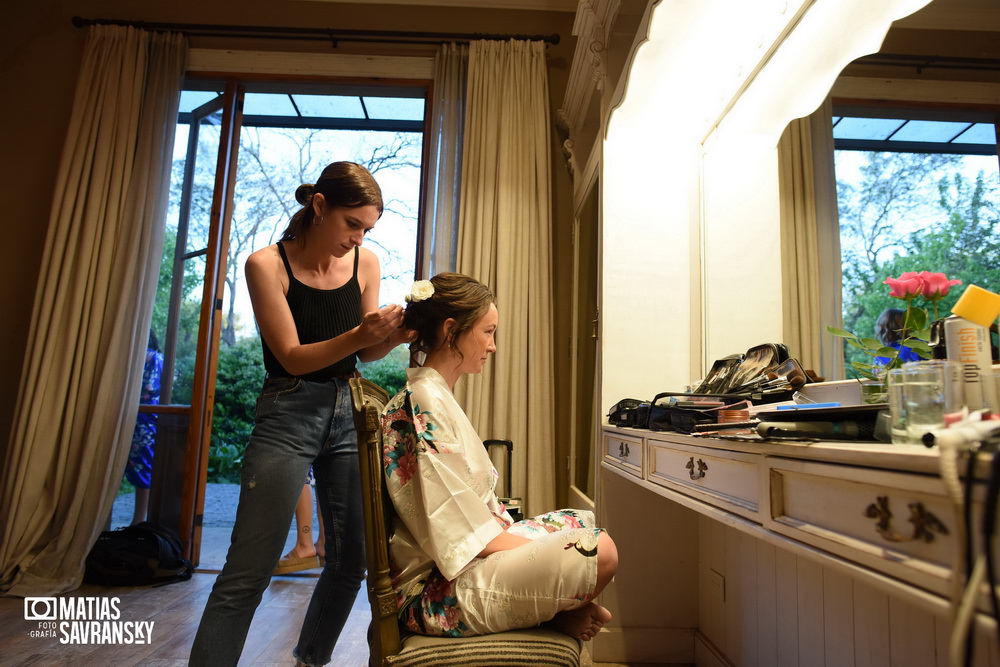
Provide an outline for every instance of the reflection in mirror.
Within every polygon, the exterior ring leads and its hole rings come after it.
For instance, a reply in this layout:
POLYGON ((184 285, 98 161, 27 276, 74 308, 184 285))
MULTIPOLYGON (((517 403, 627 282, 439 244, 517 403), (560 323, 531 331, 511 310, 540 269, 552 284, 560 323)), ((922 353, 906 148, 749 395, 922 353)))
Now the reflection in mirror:
MULTIPOLYGON (((843 266, 841 328, 867 336, 874 335, 876 320, 885 309, 900 306, 900 302, 889 297, 883 281, 907 271, 930 270, 961 281, 963 285, 975 284, 994 289, 1000 286, 1000 273, 995 260, 1000 250, 1000 234, 991 215, 993 203, 1000 199, 1000 172, 998 168, 996 134, 993 124, 977 123, 973 113, 963 121, 953 120, 962 116, 959 110, 929 112, 939 118, 915 120, 914 116, 927 116, 929 111, 874 107, 869 110, 854 109, 851 116, 841 116, 833 128, 839 216, 840 260, 843 266), (893 130, 881 129, 869 121, 891 120, 893 130), (893 119, 872 117, 891 114, 893 119)), ((940 314, 946 314, 962 292, 954 289, 936 306, 940 314)), ((846 362, 866 360, 853 347, 845 347, 846 362)))
MULTIPOLYGON (((781 170, 792 164, 784 158, 787 144, 801 135, 801 123, 810 123, 816 197, 818 249, 812 263, 788 264, 787 226, 803 196, 781 192, 786 340, 791 346, 788 323, 797 306, 789 301, 789 283, 799 290, 810 282, 809 271, 819 267, 818 306, 805 308, 819 314, 820 369, 827 380, 853 376, 848 363, 861 360, 854 349, 824 331, 827 324, 872 337, 876 318, 888 307, 897 306, 881 281, 909 270, 931 270, 968 283, 1000 285, 1000 277, 992 269, 1000 240, 987 221, 989 204, 1000 195, 995 102, 1000 96, 996 75, 1000 67, 1000 44, 995 35, 1000 26, 1000 5, 972 0, 961 7, 949 0, 937 0, 892 24, 878 51, 847 64, 834 83, 827 103, 805 119, 791 121, 779 145, 781 170), (835 193, 828 197, 820 192, 827 188, 835 193)), ((810 183, 807 172, 780 177, 783 189, 787 182, 810 183)), ((946 313, 958 295, 957 291, 938 305, 946 313)))

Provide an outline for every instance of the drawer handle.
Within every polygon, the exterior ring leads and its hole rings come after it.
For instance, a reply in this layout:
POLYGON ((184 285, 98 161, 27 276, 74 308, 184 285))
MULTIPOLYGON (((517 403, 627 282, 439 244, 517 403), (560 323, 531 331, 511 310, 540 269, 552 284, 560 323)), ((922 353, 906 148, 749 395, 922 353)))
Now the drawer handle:
POLYGON ((869 504, 864 513, 864 517, 877 519, 875 525, 877 531, 886 541, 898 542, 921 541, 928 543, 934 542, 935 532, 944 535, 948 535, 950 530, 932 513, 926 509, 921 502, 909 503, 910 516, 908 520, 913 526, 912 536, 908 537, 896 531, 891 525, 893 514, 889 507, 889 498, 885 496, 878 496, 875 503, 869 504))
POLYGON ((704 478, 706 475, 708 468, 707 464, 703 460, 699 458, 696 463, 693 455, 685 465, 685 467, 689 472, 690 479, 697 480, 704 478))
POLYGON ((630 455, 630 450, 627 442, 619 442, 619 454, 620 458, 627 459, 630 455))

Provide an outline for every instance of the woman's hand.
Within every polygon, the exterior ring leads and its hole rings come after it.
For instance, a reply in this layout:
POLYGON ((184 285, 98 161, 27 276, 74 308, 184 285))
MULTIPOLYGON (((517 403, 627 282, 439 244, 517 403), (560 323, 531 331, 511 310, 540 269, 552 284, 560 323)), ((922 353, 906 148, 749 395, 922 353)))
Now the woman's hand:
POLYGON ((395 347, 401 344, 413 342, 416 338, 417 333, 415 330, 407 329, 401 325, 392 332, 387 340, 391 347, 395 347))
POLYGON ((394 335, 398 336, 403 323, 403 308, 397 304, 392 304, 364 314, 361 325, 359 327, 359 332, 368 346, 386 342, 390 342, 390 338, 394 335))

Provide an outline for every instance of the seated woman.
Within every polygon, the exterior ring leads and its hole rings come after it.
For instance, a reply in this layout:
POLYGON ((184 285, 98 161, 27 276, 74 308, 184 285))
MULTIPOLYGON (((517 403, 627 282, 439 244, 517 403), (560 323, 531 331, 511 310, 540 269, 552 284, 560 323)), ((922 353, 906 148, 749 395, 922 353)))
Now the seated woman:
POLYGON ((407 302, 403 326, 416 332, 413 346, 427 355, 422 367, 408 370, 408 384, 388 403, 382 417, 385 479, 398 516, 390 545, 392 575, 402 622, 414 633, 443 636, 472 636, 546 624, 579 639, 589 641, 612 616, 608 610, 592 601, 613 577, 619 560, 615 546, 608 534, 594 526, 591 511, 562 510, 514 523, 494 492, 497 474, 479 436, 452 394, 455 383, 465 373, 479 373, 495 348, 494 335, 499 320, 494 295, 484 284, 462 274, 442 273, 427 281, 417 281, 407 302))

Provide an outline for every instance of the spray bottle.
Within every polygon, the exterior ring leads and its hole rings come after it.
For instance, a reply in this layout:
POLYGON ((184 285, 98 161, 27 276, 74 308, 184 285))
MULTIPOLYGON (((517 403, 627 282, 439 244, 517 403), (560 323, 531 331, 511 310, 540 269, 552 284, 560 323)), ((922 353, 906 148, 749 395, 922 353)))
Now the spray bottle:
POLYGON ((992 367, 989 327, 1000 313, 1000 295, 970 284, 952 309, 953 315, 944 320, 944 329, 947 359, 962 363, 966 405, 971 410, 989 409, 993 413, 1000 413, 1000 404, 995 386, 989 373, 992 367))

